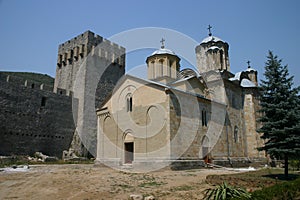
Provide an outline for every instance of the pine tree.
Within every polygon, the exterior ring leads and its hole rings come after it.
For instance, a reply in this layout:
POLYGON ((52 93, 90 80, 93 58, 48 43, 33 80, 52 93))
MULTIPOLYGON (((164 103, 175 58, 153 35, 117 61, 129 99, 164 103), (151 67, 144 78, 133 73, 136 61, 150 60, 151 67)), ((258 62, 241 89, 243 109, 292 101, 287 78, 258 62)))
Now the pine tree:
POLYGON ((262 133, 262 137, 265 141, 264 146, 259 148, 259 150, 264 150, 271 156, 275 158, 284 158, 285 162, 285 176, 288 176, 288 158, 300 158, 300 102, 298 94, 300 88, 292 88, 293 82, 293 76, 289 76, 287 65, 282 67, 282 60, 277 58, 270 50, 265 67, 265 80, 263 80, 260 88, 262 93, 260 101, 262 116, 259 121, 262 122, 262 126, 258 131, 262 133))

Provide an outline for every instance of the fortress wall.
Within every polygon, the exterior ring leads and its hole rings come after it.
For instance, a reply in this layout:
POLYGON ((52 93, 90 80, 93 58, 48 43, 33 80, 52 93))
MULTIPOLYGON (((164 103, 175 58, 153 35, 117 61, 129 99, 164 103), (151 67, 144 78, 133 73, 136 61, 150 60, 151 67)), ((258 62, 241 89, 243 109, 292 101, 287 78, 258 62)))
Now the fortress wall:
POLYGON ((25 79, 21 77, 16 76, 8 75, 1 73, 0 74, 0 81, 2 82, 6 82, 13 86, 17 87, 21 86, 31 88, 48 91, 52 92, 53 90, 53 86, 39 82, 31 80, 25 79))
POLYGON ((39 151, 47 155, 62 157, 62 151, 69 148, 72 138, 75 126, 74 125, 72 113, 72 102, 70 97, 53 93, 45 90, 41 90, 40 87, 36 87, 32 88, 23 84, 23 81, 19 82, 10 77, 8 83, 5 77, 3 75, 0 79, 0 102, 1 106, 0 113, 0 155, 32 155, 34 152, 39 151))

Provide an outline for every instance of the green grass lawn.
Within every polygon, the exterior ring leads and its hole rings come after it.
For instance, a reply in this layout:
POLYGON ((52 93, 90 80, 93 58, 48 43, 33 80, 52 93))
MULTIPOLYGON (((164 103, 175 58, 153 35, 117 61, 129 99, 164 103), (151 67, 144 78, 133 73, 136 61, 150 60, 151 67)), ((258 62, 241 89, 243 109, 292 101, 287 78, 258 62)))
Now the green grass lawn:
POLYGON ((300 173, 295 171, 290 170, 287 179, 284 175, 283 169, 279 168, 267 168, 265 169, 237 174, 219 175, 211 175, 207 177, 207 183, 214 185, 218 185, 224 182, 228 183, 230 185, 243 188, 252 193, 252 199, 257 200, 267 200, 292 199, 300 199, 300 173))

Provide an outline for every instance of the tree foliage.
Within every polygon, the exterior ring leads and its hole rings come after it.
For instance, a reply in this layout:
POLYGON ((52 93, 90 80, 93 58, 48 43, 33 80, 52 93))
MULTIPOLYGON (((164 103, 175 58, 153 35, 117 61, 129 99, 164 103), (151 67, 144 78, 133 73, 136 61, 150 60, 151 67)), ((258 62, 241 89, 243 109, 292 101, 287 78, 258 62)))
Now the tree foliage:
POLYGON ((287 65, 283 66, 281 65, 282 60, 280 59, 270 51, 269 52, 265 68, 265 80, 263 80, 260 88, 262 93, 260 101, 261 109, 261 114, 260 122, 262 122, 262 127, 257 131, 263 133, 262 138, 265 139, 265 143, 263 147, 259 148, 259 150, 264 150, 273 157, 289 159, 287 157, 299 157, 300 153, 300 115, 299 113, 300 109, 299 103, 300 103, 298 95, 300 88, 293 88, 293 76, 289 76, 287 65))

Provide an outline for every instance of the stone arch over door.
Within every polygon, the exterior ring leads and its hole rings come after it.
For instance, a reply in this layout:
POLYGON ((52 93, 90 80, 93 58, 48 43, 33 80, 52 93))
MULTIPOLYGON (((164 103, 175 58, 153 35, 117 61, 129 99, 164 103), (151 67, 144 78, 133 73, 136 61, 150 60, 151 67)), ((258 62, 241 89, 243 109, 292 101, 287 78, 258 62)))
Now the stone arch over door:
POLYGON ((132 164, 132 163, 134 160, 134 136, 130 133, 132 132, 128 132, 124 134, 123 141, 124 157, 124 164, 132 164))

